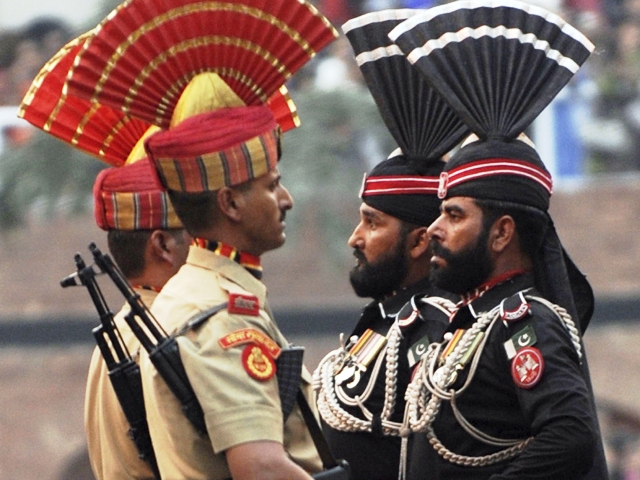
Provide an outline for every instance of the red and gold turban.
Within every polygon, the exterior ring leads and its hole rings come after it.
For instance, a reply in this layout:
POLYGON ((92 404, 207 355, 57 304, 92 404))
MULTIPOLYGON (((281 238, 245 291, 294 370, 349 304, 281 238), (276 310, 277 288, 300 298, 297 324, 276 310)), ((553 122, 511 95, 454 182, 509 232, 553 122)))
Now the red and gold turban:
POLYGON ((146 142, 146 149, 149 156, 155 163, 162 183, 169 190, 191 193, 219 190, 221 187, 238 185, 263 175, 276 167, 279 157, 280 129, 268 107, 264 106, 225 108, 189 118, 173 128, 153 135, 146 142))
POLYGON ((169 200, 167 193, 160 184, 155 170, 149 159, 146 158, 131 164, 117 168, 109 168, 101 171, 94 184, 93 192, 94 198, 94 214, 97 225, 104 230, 124 230, 128 231, 162 229, 183 228, 169 200))

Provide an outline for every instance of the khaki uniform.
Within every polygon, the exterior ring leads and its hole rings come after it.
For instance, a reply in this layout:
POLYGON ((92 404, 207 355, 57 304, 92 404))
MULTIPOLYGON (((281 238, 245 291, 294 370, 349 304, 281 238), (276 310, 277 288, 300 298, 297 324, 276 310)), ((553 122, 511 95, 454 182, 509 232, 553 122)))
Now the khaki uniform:
MULTIPOLYGON (((227 479, 230 475, 224 452, 228 449, 247 442, 270 441, 281 443, 293 461, 310 473, 321 471, 321 462, 297 405, 284 424, 284 429, 276 376, 261 380, 251 377, 243 362, 243 352, 249 344, 225 345, 221 340, 234 332, 250 329, 266 335, 281 347, 289 345, 274 322, 267 303, 265 286, 243 267, 229 259, 202 248, 192 246, 186 264, 165 286, 152 306, 152 312, 167 331, 175 331, 194 315, 213 306, 229 301, 229 295, 256 296, 260 309, 248 314, 231 313, 226 309, 216 314, 195 330, 178 337, 182 362, 205 415, 208 437, 200 437, 183 414, 179 404, 144 353, 141 360, 143 383, 148 422, 162 477, 171 480, 227 479)), ((301 387, 308 399, 312 399, 310 373, 303 367, 301 387)))
MULTIPOLYGON (((154 479, 153 473, 147 463, 140 459, 135 445, 128 435, 129 426, 109 379, 107 368, 97 346, 91 360, 85 398, 85 429, 91 465, 97 480, 144 479, 154 479)), ((130 354, 137 359, 140 345, 123 318, 130 310, 127 304, 114 318, 115 323, 130 354)), ((152 304, 157 294, 153 290, 135 289, 142 301, 148 306, 152 304)))

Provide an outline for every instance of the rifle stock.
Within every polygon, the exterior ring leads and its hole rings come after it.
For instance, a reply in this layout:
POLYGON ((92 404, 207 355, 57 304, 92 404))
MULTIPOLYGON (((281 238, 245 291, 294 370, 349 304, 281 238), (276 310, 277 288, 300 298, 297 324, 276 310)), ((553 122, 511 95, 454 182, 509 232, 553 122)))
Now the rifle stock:
POLYGON ((202 436, 207 435, 206 425, 204 419, 204 414, 190 383, 180 357, 178 345, 175 339, 166 333, 148 309, 109 256, 102 253, 93 242, 89 247, 95 262, 102 271, 108 275, 125 298, 132 311, 124 318, 133 332, 147 352, 152 363, 169 388, 178 400, 185 415, 197 432, 202 436), (147 334, 136 319, 140 320, 149 334, 147 334))
POLYGON ((140 369, 129 353, 115 324, 113 314, 110 310, 95 278, 95 273, 91 267, 87 267, 79 253, 74 256, 77 271, 60 282, 63 288, 80 285, 86 287, 99 315, 100 325, 92 330, 97 345, 106 365, 109 379, 129 426, 128 434, 134 443, 140 458, 148 464, 156 479, 161 479, 147 424, 141 384, 140 369), (79 285, 76 280, 80 281, 79 285))

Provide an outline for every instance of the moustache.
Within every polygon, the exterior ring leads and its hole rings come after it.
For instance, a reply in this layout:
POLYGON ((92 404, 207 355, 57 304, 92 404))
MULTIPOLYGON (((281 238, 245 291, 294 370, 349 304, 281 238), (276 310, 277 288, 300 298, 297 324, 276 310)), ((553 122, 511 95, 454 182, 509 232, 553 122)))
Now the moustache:
POLYGON ((355 250, 354 248, 353 254, 356 258, 358 260, 362 262, 366 262, 366 258, 363 252, 360 250, 356 248, 355 250))
POLYGON ((432 255, 440 257, 447 261, 451 259, 453 253, 448 249, 442 246, 441 244, 434 240, 432 240, 428 243, 432 252, 432 255))

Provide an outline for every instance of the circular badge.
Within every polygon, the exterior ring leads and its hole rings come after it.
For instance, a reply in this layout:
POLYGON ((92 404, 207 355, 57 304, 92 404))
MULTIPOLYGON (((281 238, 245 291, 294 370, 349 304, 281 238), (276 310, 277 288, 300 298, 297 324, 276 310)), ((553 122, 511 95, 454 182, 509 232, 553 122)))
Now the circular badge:
POLYGON ((250 376, 261 381, 266 381, 274 376, 276 369, 275 363, 272 357, 264 347, 255 343, 251 343, 245 347, 242 353, 242 362, 245 369, 250 376))
POLYGON ((544 368, 544 360, 539 349, 535 347, 526 347, 519 350, 512 360, 511 367, 511 371, 512 377, 516 385, 521 388, 529 389, 536 385, 540 380, 542 376, 544 368))

